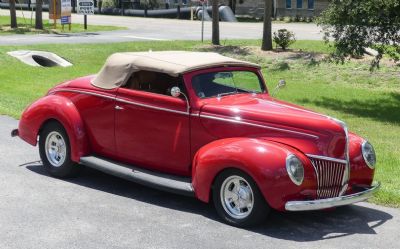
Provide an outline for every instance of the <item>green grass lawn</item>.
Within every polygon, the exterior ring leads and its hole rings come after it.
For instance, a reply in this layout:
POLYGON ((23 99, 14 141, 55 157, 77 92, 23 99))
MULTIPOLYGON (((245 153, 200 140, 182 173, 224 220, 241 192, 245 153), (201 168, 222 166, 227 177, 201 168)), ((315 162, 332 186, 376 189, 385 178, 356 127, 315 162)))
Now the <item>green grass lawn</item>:
MULTIPOLYGON (((400 77, 399 68, 394 66, 384 66, 374 73, 370 73, 368 63, 353 61, 343 65, 320 61, 315 61, 302 58, 289 58, 284 60, 259 53, 248 53, 241 46, 260 45, 260 41, 252 40, 250 41, 222 41, 227 47, 217 49, 221 52, 261 64, 269 89, 273 88, 277 83, 279 79, 286 79, 287 87, 279 92, 277 97, 343 120, 347 123, 352 131, 368 139, 375 147, 378 158, 378 163, 375 179, 382 182, 382 190, 370 201, 389 206, 400 207, 400 77)), ((59 82, 81 76, 98 72, 108 55, 114 52, 128 51, 167 50, 206 50, 200 43, 192 41, 175 41, 171 42, 138 42, 111 44, 64 45, 0 46, 0 114, 5 114, 18 118, 25 107, 34 100, 44 95, 49 88, 59 82), (19 49, 26 49, 45 50, 55 52, 71 61, 75 65, 68 68, 37 68, 28 66, 7 55, 6 52, 19 49)), ((303 51, 325 53, 330 49, 324 43, 317 41, 298 41, 292 47, 303 51)))
POLYGON ((9 30, 10 22, 10 16, 0 16, 0 35, 21 34, 28 34, 51 33, 61 33, 66 32, 70 33, 89 32, 106 31, 119 30, 123 30, 127 28, 123 27, 111 26, 91 25, 88 25, 87 30, 85 30, 83 24, 71 24, 71 31, 68 30, 68 25, 64 25, 64 31, 62 30, 62 26, 59 24, 57 24, 57 29, 54 29, 53 22, 46 19, 43 19, 44 30, 33 30, 35 23, 35 19, 32 20, 32 26, 31 23, 30 14, 24 18, 17 18, 18 28, 16 29, 9 30))

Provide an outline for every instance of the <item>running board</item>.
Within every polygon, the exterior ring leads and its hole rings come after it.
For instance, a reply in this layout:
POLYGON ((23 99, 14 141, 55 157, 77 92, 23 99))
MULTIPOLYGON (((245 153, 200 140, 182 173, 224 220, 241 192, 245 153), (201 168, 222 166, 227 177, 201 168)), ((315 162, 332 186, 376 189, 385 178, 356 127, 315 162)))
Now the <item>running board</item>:
POLYGON ((131 181, 147 186, 161 190, 165 191, 184 195, 194 197, 194 191, 191 182, 190 178, 181 177, 167 174, 160 173, 131 166, 105 159, 94 156, 88 156, 86 157, 81 157, 80 163, 91 168, 131 181))

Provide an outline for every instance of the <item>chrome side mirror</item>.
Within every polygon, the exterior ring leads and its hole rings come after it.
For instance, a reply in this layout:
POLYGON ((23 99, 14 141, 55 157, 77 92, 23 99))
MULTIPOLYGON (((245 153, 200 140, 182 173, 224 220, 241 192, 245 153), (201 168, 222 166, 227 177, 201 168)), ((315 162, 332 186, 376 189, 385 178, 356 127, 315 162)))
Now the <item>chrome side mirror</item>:
POLYGON ((175 97, 179 97, 181 95, 181 91, 179 87, 175 86, 176 87, 172 87, 170 91, 171 96, 175 97))
POLYGON ((271 96, 275 96, 276 94, 280 89, 285 87, 286 85, 286 81, 282 79, 280 80, 279 80, 278 84, 273 91, 272 90, 271 96))
POLYGON ((172 97, 178 97, 182 95, 185 98, 187 107, 187 112, 189 115, 190 111, 190 103, 188 98, 187 95, 182 92, 181 91, 179 87, 176 86, 171 88, 170 93, 172 97))

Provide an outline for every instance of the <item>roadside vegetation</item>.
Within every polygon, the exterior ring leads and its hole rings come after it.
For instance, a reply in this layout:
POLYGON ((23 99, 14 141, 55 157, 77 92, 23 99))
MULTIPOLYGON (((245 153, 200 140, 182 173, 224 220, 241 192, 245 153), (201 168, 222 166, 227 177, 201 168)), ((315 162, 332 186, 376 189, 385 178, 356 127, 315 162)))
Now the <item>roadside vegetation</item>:
POLYGON ((87 31, 85 30, 83 24, 71 24, 71 31, 68 30, 68 25, 64 25, 64 30, 62 30, 62 26, 59 24, 57 24, 57 29, 54 29, 53 23, 46 20, 43 24, 43 29, 34 29, 35 23, 35 19, 32 19, 32 23, 29 15, 24 18, 17 18, 18 26, 17 28, 11 28, 10 23, 10 16, 0 16, 0 35, 21 34, 38 34, 61 33, 70 33, 91 32, 106 31, 119 30, 123 30, 127 28, 123 27, 111 26, 91 25, 88 25, 87 31))
POLYGON ((173 50, 215 51, 230 56, 261 64, 269 89, 273 89, 280 79, 285 79, 288 86, 277 94, 277 98, 301 105, 313 110, 344 120, 352 131, 368 139, 375 147, 378 158, 377 170, 375 179, 382 182, 382 190, 370 201, 381 204, 400 208, 400 148, 399 144, 400 138, 400 67, 391 61, 385 58, 381 61, 381 68, 372 73, 369 71, 371 58, 357 59, 351 59, 348 63, 338 64, 330 62, 327 58, 327 54, 331 53, 333 48, 320 41, 296 41, 288 51, 260 51, 261 40, 220 41, 223 46, 211 46, 192 41, 152 42, 119 43, 109 44, 83 44, 66 47, 62 44, 26 46, 0 46, 0 114, 6 114, 18 118, 25 107, 34 100, 44 95, 49 88, 62 81, 98 72, 105 60, 111 53, 124 51, 173 50), (74 66, 66 68, 55 67, 51 68, 30 67, 9 56, 6 52, 23 49, 42 50, 54 52, 72 62, 74 66))

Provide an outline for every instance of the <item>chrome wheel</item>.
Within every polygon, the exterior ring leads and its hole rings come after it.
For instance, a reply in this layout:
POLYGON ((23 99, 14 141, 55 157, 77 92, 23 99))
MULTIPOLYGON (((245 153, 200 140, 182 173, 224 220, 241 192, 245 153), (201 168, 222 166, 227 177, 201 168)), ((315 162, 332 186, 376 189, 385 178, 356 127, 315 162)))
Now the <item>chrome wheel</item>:
POLYGON ((254 196, 253 191, 249 183, 241 176, 234 175, 226 178, 223 182, 221 186, 220 193, 220 197, 221 203, 225 211, 232 217, 236 219, 243 219, 250 215, 254 205, 254 196))
POLYGON ((55 167, 59 167, 64 163, 66 158, 67 152, 66 144, 64 139, 60 133, 56 131, 51 131, 47 136, 45 142, 45 150, 46 156, 51 165, 55 167))

